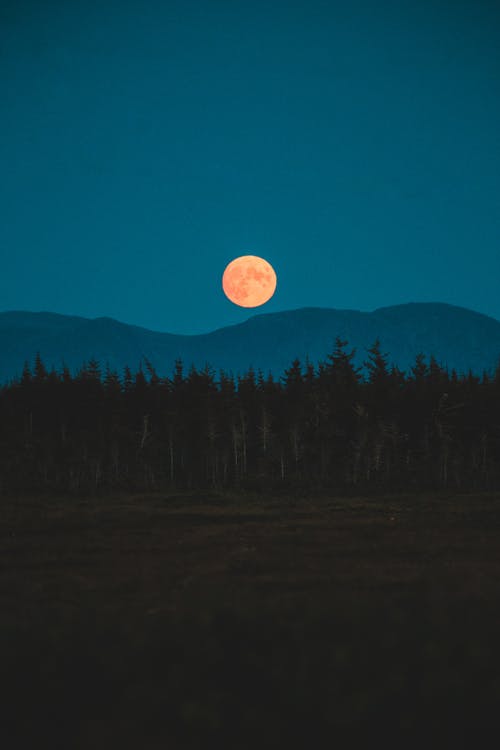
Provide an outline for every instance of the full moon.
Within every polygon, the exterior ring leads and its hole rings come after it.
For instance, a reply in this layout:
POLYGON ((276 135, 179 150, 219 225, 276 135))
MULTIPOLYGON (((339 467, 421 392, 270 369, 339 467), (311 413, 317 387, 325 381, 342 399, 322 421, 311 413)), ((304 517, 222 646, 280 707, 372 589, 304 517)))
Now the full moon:
POLYGON ((244 255, 236 258, 227 265, 222 278, 222 285, 224 293, 233 303, 242 307, 251 308, 265 304, 273 295, 276 289, 277 281, 276 273, 271 265, 263 258, 251 255, 244 255))

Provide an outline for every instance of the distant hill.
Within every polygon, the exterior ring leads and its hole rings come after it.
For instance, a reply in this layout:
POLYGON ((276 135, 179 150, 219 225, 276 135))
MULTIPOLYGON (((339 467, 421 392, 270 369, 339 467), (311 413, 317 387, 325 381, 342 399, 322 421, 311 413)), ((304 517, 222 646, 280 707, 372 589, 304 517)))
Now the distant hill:
POLYGON ((270 371, 279 376, 296 356, 304 362, 307 358, 315 364, 331 351, 336 335, 347 339, 351 347, 356 348, 358 365, 366 358, 366 350, 378 336, 391 361, 403 369, 409 368, 419 352, 435 355, 440 363, 459 372, 493 370, 500 358, 500 322, 490 317, 462 308, 440 303, 412 303, 382 308, 369 313, 352 310, 309 308, 251 316, 246 322, 201 335, 186 336, 155 332, 102 317, 93 319, 49 313, 9 312, 0 313, 0 383, 20 375, 25 359, 31 362, 38 351, 47 366, 59 368, 64 361, 73 372, 92 357, 120 372, 126 364, 136 370, 145 356, 162 376, 170 374, 176 358, 182 359, 187 370, 192 363, 201 368, 208 362, 217 371, 221 369, 235 373, 246 371, 250 365, 266 374, 270 371))

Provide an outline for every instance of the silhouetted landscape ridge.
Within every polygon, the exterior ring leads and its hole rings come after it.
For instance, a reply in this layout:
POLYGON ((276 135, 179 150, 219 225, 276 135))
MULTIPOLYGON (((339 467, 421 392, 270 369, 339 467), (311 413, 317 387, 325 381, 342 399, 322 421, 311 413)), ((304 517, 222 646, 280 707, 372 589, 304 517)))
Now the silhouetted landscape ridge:
POLYGON ((347 340, 356 351, 354 362, 360 366, 366 358, 366 351, 378 337, 391 363, 406 371, 412 366, 418 353, 435 356, 442 366, 458 372, 495 370, 500 354, 500 321, 464 308, 441 303, 408 303, 367 312, 321 308, 304 308, 281 312, 255 314, 242 323, 199 335, 180 335, 157 332, 104 317, 94 319, 43 312, 16 311, 0 313, 0 380, 4 382, 21 374, 25 360, 32 362, 38 351, 47 367, 61 368, 64 362, 74 373, 84 362, 95 359, 113 369, 121 370, 127 365, 135 370, 147 359, 161 375, 171 374, 176 359, 181 359, 187 368, 193 364, 199 369, 209 363, 216 371, 245 372, 249 367, 279 376, 296 357, 304 363, 308 360, 315 365, 331 352, 337 336, 347 340))

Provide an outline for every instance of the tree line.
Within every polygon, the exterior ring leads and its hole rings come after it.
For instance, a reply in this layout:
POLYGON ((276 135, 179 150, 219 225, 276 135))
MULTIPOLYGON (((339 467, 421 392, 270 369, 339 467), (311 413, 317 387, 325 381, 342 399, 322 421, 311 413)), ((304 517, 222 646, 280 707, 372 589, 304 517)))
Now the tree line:
POLYGON ((337 338, 332 352, 316 366, 295 360, 280 378, 250 371, 237 376, 209 368, 185 370, 178 360, 170 377, 160 377, 147 359, 135 374, 127 367, 121 375, 91 359, 74 375, 66 368, 48 371, 38 354, 32 367, 26 364, 21 376, 0 389, 0 492, 33 491, 69 491, 189 489, 198 488, 301 488, 349 492, 441 489, 500 489, 500 366, 495 374, 458 374, 441 367, 436 359, 419 354, 407 373, 391 365, 378 340, 368 351, 363 370, 357 368, 347 342, 337 338))

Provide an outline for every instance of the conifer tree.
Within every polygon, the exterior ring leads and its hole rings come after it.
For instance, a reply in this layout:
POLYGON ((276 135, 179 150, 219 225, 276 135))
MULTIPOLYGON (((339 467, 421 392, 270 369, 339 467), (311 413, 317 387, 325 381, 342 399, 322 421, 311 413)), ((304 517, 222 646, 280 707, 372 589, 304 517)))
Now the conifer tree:
POLYGON ((38 384, 45 382, 48 374, 45 366, 39 352, 38 351, 35 357, 34 372, 34 381, 38 384))

